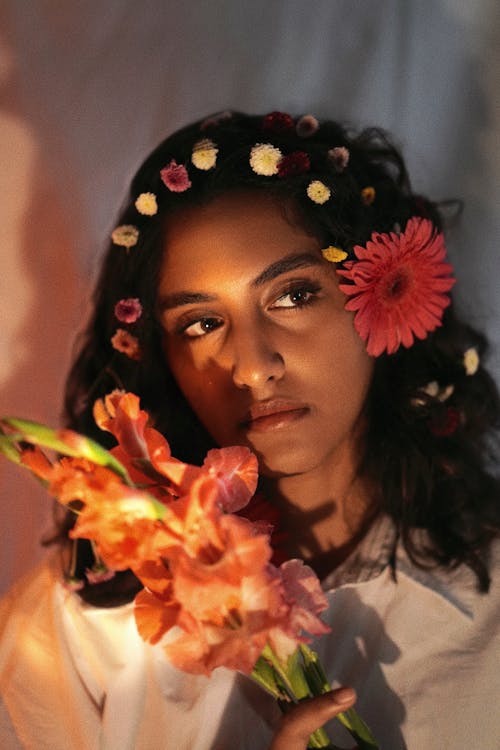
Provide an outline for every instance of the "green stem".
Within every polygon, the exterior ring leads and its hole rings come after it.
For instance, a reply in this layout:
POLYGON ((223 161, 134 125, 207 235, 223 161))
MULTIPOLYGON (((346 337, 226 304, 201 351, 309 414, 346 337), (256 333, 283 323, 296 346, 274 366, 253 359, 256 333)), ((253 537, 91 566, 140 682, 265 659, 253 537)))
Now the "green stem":
MULTIPOLYGON (((353 707, 347 711, 339 713, 336 717, 349 732, 356 741, 360 750, 378 750, 378 745, 369 728, 357 713, 353 707)), ((303 643, 300 647, 300 649, 304 663, 304 669, 311 691, 315 696, 330 691, 331 687, 329 683, 320 661, 318 655, 303 643)))
POLYGON ((336 717, 350 733, 352 737, 356 740, 359 750, 379 750, 379 747, 369 728, 353 708, 339 714, 336 717))
POLYGON ((287 700, 287 695, 283 693, 277 682, 275 673, 271 665, 261 656, 260 656, 253 669, 251 675, 255 681, 256 681, 277 700, 287 700))
MULTIPOLYGON (((288 702, 288 711, 291 705, 311 697, 312 693, 305 674, 300 652, 298 648, 285 664, 279 659, 267 643, 257 664, 264 660, 277 676, 276 682, 281 682, 285 688, 288 695, 287 703, 280 702, 281 709, 286 712, 288 702)), ((321 727, 310 735, 308 746, 312 750, 335 750, 329 739, 325 730, 321 727)))

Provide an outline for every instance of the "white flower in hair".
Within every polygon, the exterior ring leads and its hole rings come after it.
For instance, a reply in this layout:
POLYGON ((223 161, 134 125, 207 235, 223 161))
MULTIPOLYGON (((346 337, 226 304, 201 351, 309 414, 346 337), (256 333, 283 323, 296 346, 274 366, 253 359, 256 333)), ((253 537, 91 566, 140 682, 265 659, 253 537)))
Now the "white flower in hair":
POLYGON ((479 367, 480 361, 479 355, 476 348, 472 347, 464 351, 463 360, 463 364, 467 375, 471 376, 475 375, 479 367))
POLYGON ((329 187, 319 180, 314 180, 310 182, 307 188, 307 195, 313 202, 321 205, 328 201, 331 195, 331 191, 329 187))
POLYGON ((271 176, 278 174, 278 165, 282 158, 282 152, 276 147, 271 144, 256 144, 251 149, 249 162, 252 169, 256 174, 264 176, 271 176))
POLYGON ((194 166, 200 170, 207 171, 215 166, 218 152, 218 149, 212 140, 207 138, 203 138, 194 145, 191 160, 194 166))
POLYGON ((449 385, 442 388, 437 381, 431 381, 421 390, 427 394, 427 395, 438 399, 439 401, 444 402, 453 394, 454 390, 454 385, 449 385))
POLYGON ((152 216, 156 214, 158 210, 157 200, 155 194, 150 192, 146 192, 139 195, 135 202, 135 206, 137 210, 140 214, 148 216, 152 216))
POLYGON ((130 225, 120 225, 114 229, 111 235, 111 238, 114 244, 127 248, 127 249, 136 245, 139 237, 139 232, 136 226, 130 225))

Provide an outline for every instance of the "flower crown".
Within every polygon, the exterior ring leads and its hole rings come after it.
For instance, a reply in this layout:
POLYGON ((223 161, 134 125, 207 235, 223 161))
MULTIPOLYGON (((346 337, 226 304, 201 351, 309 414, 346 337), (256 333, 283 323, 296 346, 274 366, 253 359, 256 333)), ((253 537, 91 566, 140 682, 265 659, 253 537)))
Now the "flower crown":
MULTIPOLYGON (((407 223, 403 232, 397 227, 390 233, 374 232, 364 246, 356 245, 350 254, 343 248, 330 245, 322 250, 325 260, 339 265, 337 272, 342 279, 340 287, 347 297, 346 309, 354 312, 354 324, 370 355, 376 357, 384 353, 393 354, 402 346, 411 347, 416 339, 423 339, 440 325, 445 308, 450 304, 449 292, 454 284, 452 268, 445 260, 446 252, 442 233, 438 233, 429 219, 413 216, 407 223)), ((308 173, 311 169, 311 157, 307 150, 307 141, 318 132, 320 125, 314 115, 305 115, 295 120, 289 114, 275 111, 263 117, 261 123, 262 139, 249 148, 248 168, 261 177, 283 180, 308 173), (270 141, 288 134, 295 135, 304 141, 304 148, 291 150, 287 153, 270 141)), ((172 194, 184 193, 192 187, 193 170, 198 173, 211 172, 217 165, 220 147, 207 133, 232 117, 231 113, 224 112, 202 122, 200 129, 204 135, 193 143, 189 162, 179 163, 173 157, 160 171, 161 184, 172 194)), ((112 338, 113 347, 130 358, 141 359, 140 342, 128 329, 119 327, 112 338)), ((320 207, 336 198, 333 186, 313 177, 304 187, 306 197, 320 207)), ((349 168, 350 151, 343 145, 332 144, 325 152, 325 163, 338 175, 349 168)), ((139 242, 139 229, 134 225, 125 224, 118 227, 112 233, 112 242, 130 252, 139 242)), ((141 315, 139 300, 120 300, 114 312, 119 322, 132 326, 141 315)), ((135 199, 135 208, 143 217, 152 217, 158 213, 157 196, 151 192, 143 192, 135 199)), ((375 187, 366 185, 360 189, 360 202, 369 211, 377 199, 375 187)))

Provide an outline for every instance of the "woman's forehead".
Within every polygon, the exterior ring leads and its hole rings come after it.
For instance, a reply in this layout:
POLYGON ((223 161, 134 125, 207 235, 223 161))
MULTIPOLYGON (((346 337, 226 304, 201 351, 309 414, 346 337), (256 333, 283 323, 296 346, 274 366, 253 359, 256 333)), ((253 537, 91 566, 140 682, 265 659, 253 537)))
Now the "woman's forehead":
POLYGON ((177 211, 166 223, 165 234, 165 252, 162 270, 162 282, 170 286, 219 271, 225 275, 245 269, 245 273, 257 277, 263 273, 268 266, 291 256, 314 254, 320 257, 319 248, 321 243, 300 225, 293 204, 257 193, 237 193, 221 196, 202 206, 194 206, 177 211))

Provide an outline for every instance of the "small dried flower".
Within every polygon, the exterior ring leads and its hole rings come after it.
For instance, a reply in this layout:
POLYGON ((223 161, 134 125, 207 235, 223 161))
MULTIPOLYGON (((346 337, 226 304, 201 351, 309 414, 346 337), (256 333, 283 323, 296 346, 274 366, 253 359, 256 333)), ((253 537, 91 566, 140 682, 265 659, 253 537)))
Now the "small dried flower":
POLYGON ((437 381, 430 381, 426 386, 422 388, 422 391, 426 393, 428 396, 432 397, 436 397, 439 391, 439 385, 437 381))
POLYGON ((130 248, 136 245, 139 237, 139 232, 136 226, 130 225, 120 225, 114 229, 111 235, 111 238, 114 244, 124 247, 130 248))
POLYGON ((319 127, 319 122, 312 114, 308 114, 301 117, 298 121, 296 125, 296 132, 299 137, 305 138, 310 137, 316 133, 319 127))
POLYGON ((376 197, 376 193, 375 189, 371 186, 367 186, 361 190, 361 196, 362 202, 366 205, 372 205, 376 197))
POLYGON ((186 167, 172 159, 168 165, 161 170, 160 175, 163 182, 168 189, 173 192, 183 192, 190 188, 192 183, 191 182, 186 167))
POLYGON ((222 122, 226 121, 232 118, 233 114, 230 110, 226 110, 219 113, 209 117, 204 120, 200 125, 200 131, 203 131, 211 127, 216 127, 222 122))
POLYGON ((308 155, 302 151, 295 151, 283 157, 278 164, 278 173, 279 177, 284 178, 294 175, 306 173, 310 168, 310 160, 308 155))
POLYGON ((207 171, 211 169, 215 166, 218 152, 218 149, 212 140, 207 138, 205 138, 194 144, 191 160, 194 166, 200 170, 207 171))
POLYGON ((441 389, 439 394, 438 395, 439 401, 443 402, 447 400, 453 395, 454 391, 455 390, 454 385, 451 384, 441 389))
POLYGON ((280 150, 271 144, 256 144, 251 149, 249 162, 252 169, 256 174, 264 176, 270 176, 278 174, 278 165, 282 158, 282 154, 280 150))
POLYGON ((327 202, 331 195, 331 191, 329 187, 319 180, 315 180, 308 184, 307 191, 307 195, 313 202, 321 205, 327 202))
POLYGON ((279 135, 288 132, 293 129, 294 125, 293 119, 289 114, 277 111, 275 111, 268 114, 263 118, 262 129, 265 132, 271 133, 279 135))
POLYGON ((444 402, 454 393, 454 385, 449 385, 442 388, 437 381, 432 381, 425 385, 421 390, 429 396, 433 398, 437 398, 439 401, 444 402))
POLYGON ((460 414, 458 410, 452 407, 447 407, 444 412, 434 415, 428 422, 429 429, 436 437, 448 437, 454 434, 460 423, 460 414))
POLYGON ((142 306, 138 298, 128 298, 119 300, 116 304, 114 310, 115 317, 121 322, 127 324, 135 323, 140 317, 142 313, 142 306))
POLYGON ((478 370, 480 364, 480 360, 479 355, 476 348, 472 347, 464 351, 463 360, 463 365, 467 376, 471 376, 475 375, 478 370))
POLYGON ((338 247, 333 246, 329 246, 321 251, 324 258, 329 261, 334 263, 338 263, 344 261, 348 257, 348 253, 342 249, 338 247))
POLYGON ((111 339, 111 343, 114 349, 122 353, 131 359, 135 360, 139 360, 141 355, 139 342, 137 338, 124 329, 118 328, 111 339))
POLYGON ((138 212, 143 215, 148 216, 152 216, 156 214, 158 210, 157 200, 155 194, 150 192, 140 194, 135 202, 135 206, 138 212))
POLYGON ((338 146, 329 150, 327 156, 329 161, 339 174, 347 167, 349 160, 349 151, 346 147, 338 146))

